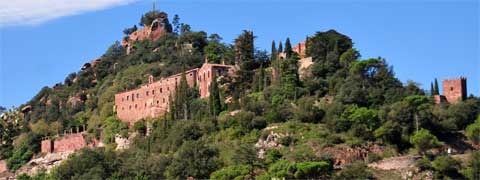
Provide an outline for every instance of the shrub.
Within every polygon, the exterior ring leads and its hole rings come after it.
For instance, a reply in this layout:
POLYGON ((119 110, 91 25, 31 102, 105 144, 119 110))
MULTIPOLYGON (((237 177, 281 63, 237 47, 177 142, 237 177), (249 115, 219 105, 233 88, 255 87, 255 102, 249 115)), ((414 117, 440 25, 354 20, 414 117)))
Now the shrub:
POLYGON ((375 153, 369 152, 367 158, 367 162, 369 163, 376 162, 382 160, 382 157, 379 155, 375 153))
POLYGON ((410 138, 410 142, 417 148, 418 151, 423 153, 427 149, 435 147, 439 145, 439 143, 438 139, 427 130, 425 129, 421 129, 410 138))
POLYGON ((480 143, 480 117, 476 122, 467 126, 466 130, 466 134, 469 140, 470 139, 473 143, 477 144, 480 143))
POLYGON ((362 162, 355 162, 351 164, 346 166, 336 175, 335 179, 343 180, 344 179, 373 179, 373 175, 368 169, 366 165, 362 162))
POLYGON ((277 161, 277 162, 269 166, 268 171, 271 177, 274 178, 281 178, 290 179, 294 177, 294 174, 296 170, 295 164, 284 160, 280 160, 282 161, 277 161))
POLYGON ((433 169, 431 163, 429 159, 425 157, 421 158, 423 159, 418 160, 415 162, 415 166, 419 168, 419 169, 423 171, 425 170, 429 170, 433 169))
POLYGON ((247 175, 251 172, 252 168, 251 166, 245 165, 234 165, 216 171, 211 174, 210 177, 213 180, 222 180, 241 179, 248 179, 247 175))
POLYGON ((295 175, 294 173, 295 178, 304 179, 321 179, 328 178, 333 168, 332 167, 329 163, 325 162, 304 162, 300 163, 296 163, 296 170, 295 175))
POLYGON ((460 169, 460 164, 461 163, 449 156, 441 156, 432 162, 432 167, 434 168, 435 172, 435 179, 443 179, 448 177, 454 179, 462 179, 461 173, 460 175, 458 171, 459 167, 460 169))
POLYGON ((33 155, 33 152, 27 148, 25 147, 23 147, 18 150, 14 151, 13 155, 9 158, 7 160, 7 165, 8 169, 15 171, 21 167, 23 165, 28 162, 33 155))

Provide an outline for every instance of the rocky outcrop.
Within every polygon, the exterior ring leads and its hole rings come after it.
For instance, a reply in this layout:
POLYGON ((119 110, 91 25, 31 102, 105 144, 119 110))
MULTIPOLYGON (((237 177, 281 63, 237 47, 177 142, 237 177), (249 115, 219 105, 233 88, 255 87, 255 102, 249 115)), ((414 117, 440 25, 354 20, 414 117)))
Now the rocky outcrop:
POLYGON ((355 147, 351 147, 344 145, 338 145, 331 147, 327 147, 320 151, 319 154, 328 154, 332 156, 335 160, 335 165, 338 166, 343 166, 359 160, 365 160, 368 158, 368 154, 370 153, 379 154, 383 153, 385 147, 377 144, 371 143, 355 147))
POLYGON ((50 153, 40 157, 33 159, 23 166, 18 170, 15 172, 15 176, 19 175, 24 173, 30 175, 28 176, 32 176, 36 174, 41 171, 45 170, 47 173, 51 171, 54 167, 58 166, 63 161, 67 159, 69 155, 73 153, 73 150, 68 152, 50 153))
POLYGON ((136 31, 132 33, 122 41, 122 45, 126 50, 127 54, 129 54, 135 50, 135 47, 133 47, 132 42, 137 41, 143 40, 147 40, 148 39, 153 41, 156 40, 166 34, 172 32, 172 28, 171 25, 168 20, 168 15, 163 12, 159 14, 159 16, 149 25, 145 25, 145 28, 136 31))
POLYGON ((279 142, 279 139, 286 136, 286 135, 278 133, 274 133, 273 131, 270 131, 270 134, 264 139, 259 139, 257 143, 256 142, 255 147, 259 149, 258 153, 257 151, 257 157, 261 159, 263 159, 266 151, 269 149, 277 149, 283 147, 279 142))
POLYGON ((382 170, 394 170, 405 169, 409 168, 414 165, 415 161, 420 157, 412 156, 403 156, 399 157, 394 157, 386 159, 376 162, 368 164, 369 167, 382 170))

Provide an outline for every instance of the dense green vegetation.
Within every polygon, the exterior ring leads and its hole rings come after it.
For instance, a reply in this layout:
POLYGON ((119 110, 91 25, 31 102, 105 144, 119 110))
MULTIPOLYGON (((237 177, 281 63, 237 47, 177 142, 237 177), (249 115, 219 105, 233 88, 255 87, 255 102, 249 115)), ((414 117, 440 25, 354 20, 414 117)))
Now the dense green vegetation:
MULTIPOLYGON (((174 31, 155 41, 138 41, 133 43, 135 50, 127 55, 125 50, 117 41, 101 56, 102 60, 93 67, 71 74, 53 88, 45 87, 31 100, 19 108, 31 106, 32 110, 23 117, 17 110, 6 111, 7 119, 1 122, 0 159, 7 159, 9 169, 16 170, 38 152, 41 138, 55 135, 66 130, 87 125, 87 131, 107 144, 104 148, 84 149, 74 154, 49 174, 41 173, 33 178, 46 179, 182 179, 189 177, 219 179, 280 178, 295 179, 369 179, 375 177, 363 162, 357 162, 335 171, 332 156, 320 155, 319 149, 341 145, 356 147, 369 143, 385 146, 388 152, 371 156, 369 161, 400 154, 421 154, 426 156, 416 164, 423 170, 434 170, 437 178, 462 178, 479 179, 479 153, 473 153, 468 164, 462 164, 449 156, 430 157, 429 150, 446 143, 451 135, 464 137, 463 133, 474 143, 480 143, 480 119, 475 122, 480 112, 480 98, 472 96, 460 103, 435 105, 429 95, 439 94, 437 81, 428 94, 414 82, 403 83, 395 77, 393 69, 382 57, 362 59, 360 52, 353 47, 353 41, 347 36, 332 30, 316 33, 308 38, 306 54, 312 57, 314 62, 305 78, 300 78, 298 67, 299 54, 294 52, 287 37, 285 44, 272 42, 271 54, 255 49, 253 32, 242 31, 233 45, 222 43, 222 38, 217 34, 208 34, 202 31, 194 31, 176 15, 173 21, 174 31), (200 66, 205 58, 214 63, 238 64, 239 68, 235 76, 222 78, 212 83, 210 98, 199 99, 197 87, 188 87, 184 73, 174 96, 170 97, 171 110, 166 116, 140 121, 130 128, 116 118, 113 109, 114 93, 135 88, 148 80, 144 75, 151 74, 157 79, 200 66), (258 158, 255 142, 268 136, 267 127, 276 127, 273 131, 285 135, 278 140, 282 147, 266 150, 264 158, 258 158), (120 151, 114 151, 115 143, 113 139, 116 134, 126 137, 132 132, 138 132, 130 148, 120 151), (181 44, 192 44, 193 50, 185 49, 181 44), (280 59, 278 53, 285 53, 285 59, 280 59), (147 127, 151 127, 151 133, 147 136, 147 127), (230 103, 225 101, 228 97, 232 98, 230 103)), ((151 23, 162 12, 149 12, 141 17, 141 26, 151 23)), ((136 26, 124 30, 126 35, 136 30, 136 26)))

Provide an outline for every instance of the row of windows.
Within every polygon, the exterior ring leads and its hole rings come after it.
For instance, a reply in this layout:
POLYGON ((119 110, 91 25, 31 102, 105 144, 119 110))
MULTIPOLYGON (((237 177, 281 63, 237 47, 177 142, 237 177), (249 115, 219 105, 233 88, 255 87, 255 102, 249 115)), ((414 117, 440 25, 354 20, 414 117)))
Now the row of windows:
MULTIPOLYGON (((163 98, 162 103, 164 104, 168 104, 168 102, 166 102, 165 98, 163 98)), ((133 106, 136 110, 138 108, 137 104, 136 104, 133 106)), ((158 101, 157 99, 156 104, 159 105, 160 103, 159 99, 158 101)), ((128 109, 131 110, 132 108, 132 104, 131 106, 130 104, 128 109)), ((145 103, 144 106, 147 107, 147 103, 145 103)), ((122 110, 125 110, 125 107, 122 107, 122 110)), ((153 103, 150 104, 153 105, 153 103)))
MULTIPOLYGON (((140 97, 140 94, 138 93, 134 94, 136 93, 132 93, 131 97, 130 95, 125 96, 127 97, 126 98, 127 101, 131 99, 131 101, 134 101, 135 97, 138 98, 140 97)), ((151 90, 151 93, 153 95, 155 95, 155 90, 151 90)), ((145 92, 146 96, 149 96, 149 93, 150 91, 147 91, 145 92)), ((160 93, 164 92, 162 90, 162 88, 159 89, 160 93)), ((125 98, 122 97, 122 102, 125 101, 125 98)), ((170 91, 169 87, 167 87, 167 91, 170 91)))

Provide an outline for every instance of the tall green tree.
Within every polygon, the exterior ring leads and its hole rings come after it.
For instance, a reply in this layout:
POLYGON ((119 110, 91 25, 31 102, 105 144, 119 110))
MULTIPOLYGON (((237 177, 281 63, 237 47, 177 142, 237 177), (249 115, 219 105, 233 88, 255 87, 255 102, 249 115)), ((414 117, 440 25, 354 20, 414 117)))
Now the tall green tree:
POLYGON ((439 95, 439 87, 437 79, 435 77, 434 86, 434 95, 439 95))
POLYGON ((282 41, 279 42, 278 53, 282 53, 283 51, 283 45, 282 41))
POLYGON ((212 76, 212 82, 210 86, 209 105, 210 114, 215 117, 216 116, 222 111, 221 99, 217 81, 216 73, 213 73, 212 76))
POLYGON ((190 102, 189 101, 189 89, 188 84, 186 79, 186 75, 185 71, 183 71, 181 77, 180 83, 177 89, 176 95, 177 97, 178 102, 176 104, 178 108, 177 109, 177 110, 184 120, 187 120, 188 118, 189 110, 189 106, 188 108, 190 102))
POLYGON ((293 52, 292 47, 290 41, 289 37, 288 39, 287 37, 285 44, 285 50, 286 56, 287 58, 291 57, 291 56, 293 52))
POLYGON ((175 14, 173 19, 172 22, 173 28, 173 32, 178 35, 180 33, 181 27, 180 19, 178 14, 175 14))
POLYGON ((430 94, 431 96, 435 95, 435 91, 434 86, 432 81, 430 88, 430 94))
POLYGON ((271 54, 271 62, 272 62, 276 59, 277 53, 276 45, 274 40, 272 41, 271 54))
POLYGON ((254 39, 253 32, 251 31, 244 30, 240 36, 235 39, 235 62, 239 65, 239 69, 236 73, 235 78, 229 87, 229 91, 233 93, 232 94, 235 99, 238 99, 240 94, 244 93, 246 91, 251 90, 254 74, 254 70, 260 65, 255 61, 254 50, 254 39))

